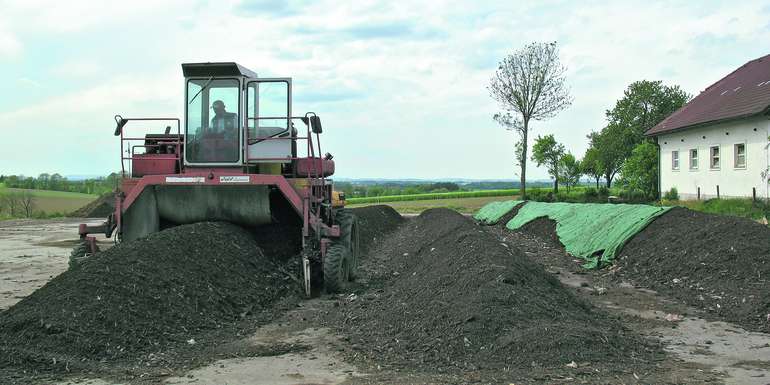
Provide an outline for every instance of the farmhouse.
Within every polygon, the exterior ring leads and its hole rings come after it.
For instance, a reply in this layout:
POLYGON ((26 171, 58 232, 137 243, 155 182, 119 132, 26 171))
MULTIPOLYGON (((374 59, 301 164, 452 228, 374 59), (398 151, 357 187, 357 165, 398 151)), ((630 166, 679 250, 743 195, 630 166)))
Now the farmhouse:
POLYGON ((770 132, 770 54, 747 63, 715 83, 657 125, 647 131, 645 135, 655 137, 659 145, 660 157, 660 191, 665 192, 677 188, 681 199, 706 199, 718 197, 768 197, 768 185, 765 173, 770 163, 768 148, 770 132))

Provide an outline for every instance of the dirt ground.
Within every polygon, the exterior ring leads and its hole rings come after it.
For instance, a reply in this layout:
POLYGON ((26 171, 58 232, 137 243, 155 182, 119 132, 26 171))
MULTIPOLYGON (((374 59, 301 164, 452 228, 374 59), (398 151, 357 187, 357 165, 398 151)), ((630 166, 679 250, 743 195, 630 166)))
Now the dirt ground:
MULTIPOLYGON (((77 230, 80 223, 95 225, 99 224, 103 221, 99 219, 57 219, 53 220, 18 220, 0 221, 0 310, 6 309, 49 281, 49 280, 67 269, 70 250, 76 245, 78 239, 77 230)), ((99 247, 103 249, 112 245, 112 241, 103 237, 97 237, 99 247)))
MULTIPOLYGON (((479 231, 490 232, 509 248, 517 248, 555 277, 577 297, 589 302, 621 321, 626 328, 662 346, 666 353, 651 371, 629 373, 627 378, 564 376, 559 380, 501 378, 502 381, 458 377, 452 374, 406 371, 369 361, 365 366, 354 358, 362 351, 347 336, 338 334, 338 325, 323 325, 317 321, 318 315, 332 313, 369 295, 380 294, 367 275, 363 276, 351 293, 301 301, 272 322, 230 344, 221 347, 210 362, 181 370, 124 377, 93 373, 57 383, 102 385, 125 384, 393 384, 452 383, 681 383, 770 384, 770 335, 747 331, 731 323, 709 320, 702 313, 672 297, 630 285, 599 273, 582 271, 578 262, 571 261, 552 239, 542 239, 529 233, 504 231, 497 227, 479 227, 479 231), (231 353, 244 350, 254 352, 247 356, 231 353)), ((0 309, 6 309, 66 269, 69 252, 77 237, 77 226, 82 219, 0 222, 0 309)), ((574 369, 577 374, 583 368, 564 367, 560 375, 574 369)), ((109 247, 110 240, 101 239, 100 247, 109 247)), ((377 270, 375 264, 363 267, 377 270)))

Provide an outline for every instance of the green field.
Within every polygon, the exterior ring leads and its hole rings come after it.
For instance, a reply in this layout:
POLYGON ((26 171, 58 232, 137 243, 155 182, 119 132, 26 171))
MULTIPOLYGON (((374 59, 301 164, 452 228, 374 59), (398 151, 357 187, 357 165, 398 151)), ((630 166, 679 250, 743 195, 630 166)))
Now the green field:
POLYGON ((43 212, 48 215, 59 213, 68 213, 78 209, 89 203, 99 197, 96 195, 68 192, 43 190, 31 190, 11 188, 7 188, 0 184, 0 196, 11 193, 19 193, 30 192, 34 198, 35 211, 43 212))
POLYGON ((448 208, 466 214, 473 214, 483 206, 490 202, 504 200, 518 199, 517 195, 509 195, 507 196, 481 197, 455 198, 424 200, 401 201, 382 203, 349 204, 348 207, 353 208, 380 204, 384 204, 392 207, 401 214, 418 214, 425 210, 433 208, 448 208))
POLYGON ((366 197, 360 197, 348 198, 347 202, 352 205, 357 204, 371 204, 391 202, 430 200, 435 200, 459 198, 501 197, 515 195, 519 193, 519 189, 508 189, 504 190, 491 190, 469 191, 462 191, 438 193, 411 194, 397 195, 366 197))

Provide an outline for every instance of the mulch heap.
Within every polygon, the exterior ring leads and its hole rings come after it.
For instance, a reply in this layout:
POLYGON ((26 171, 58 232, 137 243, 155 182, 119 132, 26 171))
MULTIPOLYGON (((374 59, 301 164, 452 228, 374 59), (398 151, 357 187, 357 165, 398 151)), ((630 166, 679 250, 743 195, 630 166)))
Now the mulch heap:
POLYGON ((371 277, 372 281, 381 283, 381 287, 340 302, 340 313, 329 315, 342 332, 349 337, 355 351, 350 358, 366 365, 426 373, 457 373, 470 379, 477 375, 497 382, 514 378, 562 379, 568 377, 594 376, 598 372, 632 379, 633 371, 651 370, 653 360, 661 358, 660 349, 641 339, 603 312, 582 301, 566 289, 553 277, 521 253, 504 245, 491 233, 481 229, 473 221, 448 209, 432 209, 409 221, 378 245, 366 264, 378 265, 378 276, 371 277))
POLYGON ((295 283, 277 269, 274 261, 262 254, 252 235, 247 230, 231 224, 206 222, 175 227, 136 241, 122 243, 90 258, 76 268, 66 271, 0 315, 0 368, 16 367, 29 372, 67 372, 93 369, 92 362, 128 362, 130 366, 152 366, 154 357, 165 356, 175 349, 210 343, 216 332, 235 325, 245 317, 264 311, 278 300, 292 294, 296 288, 295 283))
POLYGON ((375 205, 351 209, 357 217, 359 225, 359 236, 362 249, 366 252, 375 243, 383 239, 388 234, 394 231, 404 222, 404 218, 394 209, 390 206, 386 205, 375 205))
POLYGON ((748 219, 729 216, 701 213, 682 208, 675 208, 658 218, 626 244, 622 250, 616 263, 623 278, 635 283, 654 289, 678 299, 689 305, 706 310, 709 314, 740 325, 750 330, 770 332, 770 229, 766 226, 748 219))
POLYGON ((98 198, 70 214, 71 217, 88 218, 106 218, 115 211, 115 193, 108 193, 102 195, 98 198))

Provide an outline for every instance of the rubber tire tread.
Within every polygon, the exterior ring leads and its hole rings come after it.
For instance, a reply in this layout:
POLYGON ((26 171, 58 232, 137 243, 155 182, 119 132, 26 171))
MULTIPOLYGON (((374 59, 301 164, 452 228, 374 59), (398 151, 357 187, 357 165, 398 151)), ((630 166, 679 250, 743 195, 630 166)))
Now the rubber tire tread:
MULTIPOLYGON (((76 268, 84 260, 88 258, 87 254, 88 252, 88 246, 86 242, 81 242, 74 247, 70 254, 68 265, 70 269, 76 268)), ((97 246, 97 253, 99 250, 97 246)))
POLYGON ((343 268, 347 265, 349 269, 350 263, 345 264, 345 260, 349 258, 349 248, 342 243, 333 243, 328 249, 324 258, 323 262, 324 282, 324 286, 327 293, 337 293, 343 290, 347 284, 347 274, 343 273, 343 268))
POLYGON ((350 253, 348 277, 348 281, 354 281, 357 275, 356 273, 360 255, 360 243, 358 237, 358 219, 352 211, 347 209, 340 209, 336 214, 337 222, 341 228, 342 234, 340 240, 344 245, 350 249, 350 253))

